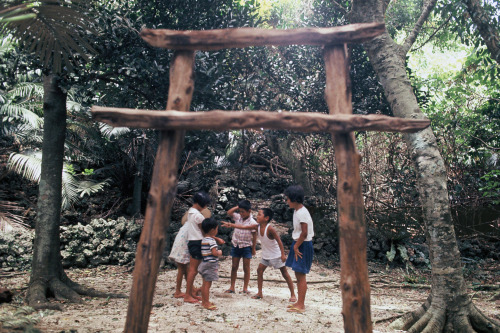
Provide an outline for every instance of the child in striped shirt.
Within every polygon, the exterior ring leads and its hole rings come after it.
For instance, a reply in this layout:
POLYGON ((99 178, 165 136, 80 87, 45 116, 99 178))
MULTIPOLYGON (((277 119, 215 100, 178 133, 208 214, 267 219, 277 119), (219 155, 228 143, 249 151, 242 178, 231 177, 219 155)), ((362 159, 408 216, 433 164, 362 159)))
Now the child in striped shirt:
POLYGON ((222 251, 218 249, 217 243, 214 238, 218 232, 218 223, 212 218, 207 218, 201 223, 201 227, 203 234, 203 238, 201 242, 201 252, 203 259, 198 268, 198 271, 204 280, 201 289, 202 305, 205 309, 212 310, 216 310, 217 308, 214 304, 209 301, 209 293, 212 281, 216 281, 219 279, 218 272, 219 267, 218 256, 222 256, 222 251))

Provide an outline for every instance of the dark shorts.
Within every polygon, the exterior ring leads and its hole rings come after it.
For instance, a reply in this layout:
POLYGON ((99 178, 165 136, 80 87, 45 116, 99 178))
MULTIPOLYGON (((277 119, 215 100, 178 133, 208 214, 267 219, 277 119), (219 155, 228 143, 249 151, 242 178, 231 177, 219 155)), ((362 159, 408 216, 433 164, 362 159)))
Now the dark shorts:
POLYGON ((288 257, 286 261, 286 266, 291 268, 293 271, 305 274, 308 274, 311 268, 314 251, 312 241, 304 241, 299 248, 299 250, 302 254, 302 258, 299 257, 298 260, 295 260, 294 246, 296 242, 293 240, 288 257))
POLYGON ((232 246, 230 254, 232 257, 236 257, 240 258, 242 257, 246 259, 251 259, 252 257, 252 247, 250 246, 241 248, 232 246))
POLYGON ((201 253, 201 240, 190 240, 192 241, 188 241, 188 247, 189 253, 191 257, 198 260, 202 260, 204 258, 203 257, 201 253))
POLYGON ((219 266, 219 262, 210 262, 202 261, 198 267, 198 271, 202 277, 204 281, 217 281, 219 278, 218 272, 219 266))

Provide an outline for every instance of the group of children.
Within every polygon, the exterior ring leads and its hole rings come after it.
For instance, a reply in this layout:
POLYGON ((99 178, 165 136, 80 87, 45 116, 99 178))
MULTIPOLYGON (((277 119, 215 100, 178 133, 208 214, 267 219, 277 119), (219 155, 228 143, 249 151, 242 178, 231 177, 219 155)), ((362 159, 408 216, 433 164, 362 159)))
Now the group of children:
MULTIPOLYGON (((231 257, 232 257, 231 282, 230 286, 226 293, 235 293, 235 284, 240 261, 243 257, 244 280, 242 293, 249 293, 248 288, 250 276, 250 260, 256 253, 255 249, 257 237, 260 241, 262 250, 261 254, 262 258, 257 270, 258 276, 258 293, 251 297, 260 300, 263 296, 263 272, 270 266, 280 271, 287 284, 290 291, 290 304, 287 311, 300 313, 305 311, 305 299, 307 288, 306 275, 310 272, 313 256, 312 239, 314 235, 313 222, 308 210, 303 206, 304 192, 301 186, 294 185, 287 188, 284 192, 288 206, 294 209, 293 220, 292 244, 287 258, 281 239, 275 229, 269 224, 273 217, 273 211, 268 208, 259 209, 255 222, 251 214, 251 203, 247 200, 240 201, 237 206, 229 209, 227 213, 234 223, 222 222, 223 227, 235 228, 232 238, 231 257), (296 297, 292 280, 286 267, 290 267, 296 274, 298 297, 296 297)), ((187 218, 176 237, 169 258, 177 262, 178 270, 174 297, 179 298, 183 297, 185 302, 196 303, 200 302, 199 291, 192 286, 197 273, 201 274, 203 281, 201 289, 201 305, 208 310, 218 309, 209 299, 209 293, 212 281, 217 281, 219 268, 218 257, 222 255, 222 251, 218 249, 218 245, 224 244, 224 240, 217 237, 219 223, 212 218, 208 216, 206 208, 210 201, 209 195, 204 192, 198 192, 193 197, 193 204, 187 213, 187 218), (187 285, 185 293, 180 292, 183 276, 186 276, 187 285)))

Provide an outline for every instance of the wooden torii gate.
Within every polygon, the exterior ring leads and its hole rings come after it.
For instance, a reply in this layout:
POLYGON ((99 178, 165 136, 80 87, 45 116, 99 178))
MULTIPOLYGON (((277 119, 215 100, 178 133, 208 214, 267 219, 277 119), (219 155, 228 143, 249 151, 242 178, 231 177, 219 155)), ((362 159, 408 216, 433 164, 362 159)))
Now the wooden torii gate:
POLYGON ((361 158, 356 148, 353 131, 363 130, 401 132, 415 132, 430 126, 429 120, 412 120, 376 115, 361 116, 352 114, 351 93, 347 44, 366 41, 382 33, 385 28, 383 23, 368 23, 329 28, 308 28, 288 30, 273 30, 246 28, 199 31, 152 30, 146 29, 141 32, 142 38, 152 46, 176 50, 171 61, 169 90, 166 111, 155 111, 113 108, 93 106, 92 111, 94 119, 115 126, 160 129, 161 133, 146 210, 144 224, 137 250, 133 280, 124 332, 147 332, 148 325, 161 257, 165 244, 165 235, 170 222, 171 209, 176 193, 180 153, 183 148, 185 130, 222 130, 252 128, 285 129, 306 132, 332 132, 338 176, 337 192, 341 272, 340 286, 342 293, 344 326, 345 332, 372 332, 370 305, 370 292, 366 256, 366 230, 359 167, 361 158), (214 110, 207 112, 182 112, 189 110, 194 88, 194 63, 196 50, 213 50, 228 48, 270 45, 289 45, 294 44, 323 46, 326 75, 325 97, 329 108, 329 115, 307 112, 228 111, 214 110))

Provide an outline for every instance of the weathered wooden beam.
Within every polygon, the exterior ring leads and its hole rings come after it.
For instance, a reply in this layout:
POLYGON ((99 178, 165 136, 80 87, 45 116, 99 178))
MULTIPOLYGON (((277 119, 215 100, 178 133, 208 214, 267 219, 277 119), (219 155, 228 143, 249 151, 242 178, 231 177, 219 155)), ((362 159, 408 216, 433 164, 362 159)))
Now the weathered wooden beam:
MULTIPOLYGON (((165 246, 166 232, 170 222, 171 209, 176 193, 180 155, 184 144, 184 131, 167 130, 160 133, 160 142, 155 160, 151 184, 147 204, 144 223, 137 249, 132 286, 124 332, 129 333, 147 332, 157 277, 162 253, 165 246)), ((176 51, 172 59, 170 71, 170 84, 166 109, 189 110, 194 88, 194 51, 176 51)))
MULTIPOLYGON (((363 197, 361 187, 360 164, 361 157, 357 150, 353 133, 334 133, 333 137, 335 160, 337 167, 337 195, 340 260, 341 270, 340 285, 342 296, 342 312, 345 332, 360 333, 372 332, 372 326, 370 304, 370 289, 366 256, 367 242, 363 197)), ((346 46, 337 46, 333 47, 325 47, 324 54, 326 77, 326 84, 325 97, 331 114, 343 114, 348 115, 352 113, 351 92, 349 73, 349 66, 346 46)))
POLYGON ((225 111, 217 110, 202 112, 156 111, 92 106, 92 115, 95 120, 107 123, 115 127, 126 127, 166 129, 205 130, 215 130, 220 131, 232 129, 246 129, 251 128, 258 129, 262 128, 269 129, 285 129, 303 132, 332 132, 371 131, 407 132, 416 132, 430 126, 430 120, 415 120, 391 117, 380 115, 354 115, 350 114, 338 115, 331 115, 312 112, 280 112, 258 111, 225 111))
POLYGON ((152 46, 157 47, 171 49, 208 50, 216 50, 226 48, 241 48, 253 46, 276 45, 324 45, 350 43, 360 43, 371 39, 383 33, 385 29, 384 23, 360 23, 328 28, 305 28, 284 30, 274 29, 244 28, 238 28, 207 30, 185 31, 162 29, 143 29, 140 34, 143 39, 152 46))

